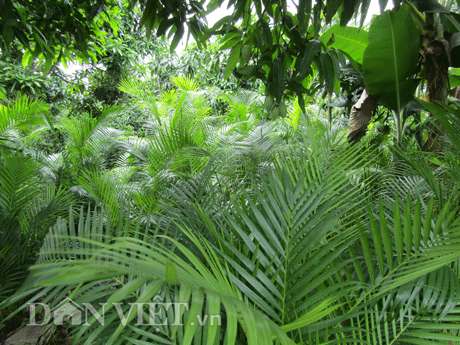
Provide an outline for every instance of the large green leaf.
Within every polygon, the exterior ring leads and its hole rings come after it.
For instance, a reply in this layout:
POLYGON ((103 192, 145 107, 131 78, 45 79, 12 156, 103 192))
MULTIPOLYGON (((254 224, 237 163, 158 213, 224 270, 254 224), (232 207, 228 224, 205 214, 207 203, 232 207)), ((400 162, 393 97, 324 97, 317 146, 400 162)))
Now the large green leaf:
POLYGON ((321 52, 320 57, 321 66, 322 74, 322 79, 324 79, 327 92, 330 94, 332 94, 334 90, 335 75, 334 66, 331 56, 326 52, 321 52))
POLYGON ((241 42, 236 45, 233 48, 230 53, 225 70, 224 75, 224 79, 228 79, 231 74, 235 68, 240 58, 240 53, 242 46, 242 42, 241 42))
POLYGON ((299 27, 301 35, 305 34, 308 28, 308 25, 310 18, 312 6, 312 1, 310 0, 300 0, 299 3, 298 8, 298 12, 297 14, 299 23, 299 27))
POLYGON ((326 23, 330 23, 333 17, 337 12, 337 11, 342 3, 342 1, 338 0, 329 0, 326 7, 326 16, 325 14, 326 23))
POLYGON ((301 59, 299 61, 301 62, 296 63, 296 69, 299 73, 298 80, 302 80, 310 73, 311 69, 311 65, 315 57, 321 50, 321 43, 317 40, 310 40, 306 46, 303 54, 301 59))
POLYGON ((368 44, 368 32, 362 29, 351 27, 344 27, 337 24, 328 29, 320 38, 320 40, 327 48, 335 48, 340 50, 345 53, 358 63, 362 64, 364 52, 368 44))
POLYGON ((453 88, 460 86, 460 68, 452 68, 449 72, 449 77, 450 87, 453 88))
POLYGON ((420 38, 420 32, 412 19, 408 5, 402 5, 399 10, 386 11, 374 19, 369 30, 369 43, 364 52, 363 64, 364 74, 364 82, 370 95, 379 99, 381 103, 394 110, 398 113, 413 97, 418 81, 414 79, 419 56, 420 38))

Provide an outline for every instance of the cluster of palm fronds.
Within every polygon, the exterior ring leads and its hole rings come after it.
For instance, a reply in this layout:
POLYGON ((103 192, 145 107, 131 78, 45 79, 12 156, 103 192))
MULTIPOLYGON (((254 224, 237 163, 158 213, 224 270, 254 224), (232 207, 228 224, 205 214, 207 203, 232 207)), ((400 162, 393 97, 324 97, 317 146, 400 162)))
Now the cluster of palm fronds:
MULTIPOLYGON (((3 150, 0 168, 0 195, 2 224, 0 247, 1 278, 0 295, 7 300, 0 307, 18 306, 18 313, 36 300, 54 307, 68 296, 77 304, 91 303, 104 318, 103 324, 93 316, 85 326, 75 326, 71 335, 75 343, 90 344, 400 344, 460 343, 460 273, 460 227, 458 200, 460 142, 457 130, 449 130, 450 143, 443 155, 414 158, 415 152, 397 152, 382 166, 381 156, 389 153, 371 145, 347 145, 340 123, 332 127, 315 118, 306 118, 297 107, 291 108, 289 118, 267 123, 260 119, 263 109, 260 97, 249 92, 220 96, 230 108, 226 119, 215 118, 207 102, 212 92, 203 92, 191 80, 175 79, 177 89, 156 97, 139 83, 124 82, 120 89, 132 95, 151 118, 142 137, 128 137, 106 126, 103 119, 122 109, 111 109, 98 119, 87 117, 65 119, 60 124, 67 134, 65 151, 49 157, 25 150, 3 150), (164 308, 156 312, 157 322, 152 326, 152 311, 141 304, 160 300, 162 305, 181 304, 185 308, 164 308), (196 322, 216 315, 219 322, 196 322), (34 262, 26 279, 25 270, 34 262)), ((460 113, 453 108, 432 108, 450 129, 460 123, 460 113)), ((3 137, 14 143, 19 140, 8 133, 30 123, 18 116, 19 121, 0 128, 3 137)))

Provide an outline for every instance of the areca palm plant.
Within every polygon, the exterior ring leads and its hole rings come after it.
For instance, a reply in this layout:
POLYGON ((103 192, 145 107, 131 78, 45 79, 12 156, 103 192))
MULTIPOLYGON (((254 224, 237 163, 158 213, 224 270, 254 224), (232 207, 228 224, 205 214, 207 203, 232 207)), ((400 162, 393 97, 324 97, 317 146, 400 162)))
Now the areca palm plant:
POLYGON ((54 223, 56 217, 63 214, 70 204, 71 198, 58 188, 42 179, 43 172, 41 164, 34 158, 35 154, 27 145, 27 136, 45 128, 50 123, 47 112, 49 106, 38 99, 33 100, 23 95, 19 94, 17 98, 0 105, 0 225, 0 264, 2 268, 0 274, 0 300, 13 294, 21 284, 27 273, 27 268, 36 261, 36 254, 40 247, 49 227, 54 223))
POLYGON ((115 107, 111 107, 104 110, 99 117, 95 118, 85 113, 79 117, 61 118, 60 123, 57 125, 65 131, 66 139, 66 145, 64 150, 59 153, 46 156, 40 157, 42 162, 46 168, 48 178, 54 182, 58 186, 62 185, 69 188, 75 185, 78 177, 82 171, 96 170, 108 166, 107 152, 113 151, 117 144, 117 139, 123 135, 121 131, 108 127, 105 122, 106 118, 119 112, 121 108, 115 107))
POLYGON ((53 184, 45 182, 41 177, 41 166, 35 159, 20 152, 13 153, 1 150, 0 155, 0 263, 2 268, 0 274, 0 300, 14 294, 27 275, 27 268, 36 261, 36 255, 50 226, 54 224, 56 217, 65 215, 72 199, 64 190, 56 188, 53 184))
POLYGON ((146 136, 142 138, 130 138, 124 141, 124 148, 131 154, 133 165, 137 168, 133 177, 141 185, 134 197, 134 202, 139 209, 157 207, 159 197, 164 196, 163 191, 176 182, 199 174, 209 162, 210 150, 213 145, 213 128, 207 124, 207 119, 212 111, 207 104, 205 95, 194 81, 186 78, 173 78, 177 90, 166 91, 157 99, 156 95, 143 84, 129 80, 122 81, 120 88, 134 97, 138 105, 148 113, 151 119, 145 126, 146 136))
POLYGON ((77 223, 69 214, 69 221, 59 221, 51 230, 42 248, 39 259, 20 295, 32 293, 30 303, 42 297, 52 307, 58 305, 65 295, 78 303, 91 303, 104 318, 103 325, 97 317, 90 318, 87 325, 75 329, 73 342, 89 344, 247 344, 414 343, 435 343, 439 340, 458 341, 459 305, 459 274, 450 267, 459 257, 460 229, 456 206, 448 201, 440 209, 434 199, 421 200, 400 195, 393 204, 384 198, 371 203, 363 189, 363 168, 373 166, 375 153, 357 145, 350 147, 331 135, 320 139, 312 133, 306 147, 300 144, 274 158, 265 179, 261 180, 252 193, 242 191, 226 203, 214 205, 214 212, 207 207, 203 198, 195 198, 200 185, 185 183, 175 185, 176 202, 165 204, 161 213, 139 214, 134 220, 127 211, 121 211, 114 227, 109 210, 82 210, 77 223), (206 317, 217 316, 214 323, 202 322, 206 317), (144 303, 154 303, 150 311, 144 303))
MULTIPOLYGON (((243 133, 234 130, 236 125, 220 126, 220 120, 214 116, 208 98, 215 94, 200 90, 199 85, 191 79, 179 77, 173 79, 177 89, 163 93, 157 100, 156 95, 137 82, 126 80, 121 84, 121 89, 134 96, 140 106, 150 113, 152 121, 145 125, 148 129, 146 138, 126 141, 125 149, 133 155, 136 165, 140 167, 138 171, 139 179, 144 181, 144 186, 150 193, 141 192, 136 195, 136 203, 140 208, 153 206, 158 204, 159 195, 165 198, 165 194, 157 193, 165 187, 184 180, 209 176, 209 170, 214 176, 205 183, 217 183, 230 190, 244 180, 247 185, 261 168, 261 164, 267 161, 276 142, 270 134, 272 126, 265 124, 258 124, 256 118, 243 133)), ((261 99, 253 94, 248 93, 249 104, 261 99)), ((237 101, 245 98, 237 95, 233 98, 233 105, 243 104, 237 101)), ((241 125, 246 121, 240 121, 241 125)))
MULTIPOLYGON (((152 120, 147 125, 150 130, 147 138, 140 140, 135 144, 137 156, 143 156, 143 161, 148 161, 147 168, 152 174, 165 169, 176 171, 188 165, 191 174, 199 170, 202 164, 200 159, 187 159, 187 156, 200 157, 200 149, 205 150, 209 135, 205 120, 212 112, 211 108, 207 105, 205 95, 198 91, 198 85, 192 80, 184 78, 175 78, 174 82, 180 90, 167 91, 163 93, 158 101, 153 93, 144 87, 140 88, 137 82, 126 80, 122 83, 120 89, 134 96, 140 106, 149 110, 152 120)), ((201 153, 206 157, 206 152, 201 153)))
POLYGON ((23 142, 26 135, 37 129, 37 125, 41 125, 43 127, 50 122, 46 112, 48 108, 48 105, 39 99, 32 100, 27 95, 18 95, 18 97, 6 104, 0 104, 0 143, 2 148, 15 149, 23 149, 23 142))
POLYGON ((224 100, 230 108, 225 117, 225 122, 229 124, 233 130, 239 133, 246 133, 253 130, 258 121, 263 115, 263 102, 261 94, 259 92, 246 90, 240 90, 233 93, 220 93, 216 95, 218 99, 224 100))

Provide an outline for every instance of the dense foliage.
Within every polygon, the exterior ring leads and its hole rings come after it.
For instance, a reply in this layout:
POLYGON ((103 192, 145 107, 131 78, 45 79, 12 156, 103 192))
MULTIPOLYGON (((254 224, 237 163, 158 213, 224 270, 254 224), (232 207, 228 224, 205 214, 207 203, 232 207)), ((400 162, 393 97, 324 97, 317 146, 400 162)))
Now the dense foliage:
MULTIPOLYGON (((46 307, 37 311, 48 344, 459 344, 460 335, 460 135, 460 105, 454 43, 442 56, 431 50, 437 41, 441 47, 459 32, 458 7, 450 1, 450 9, 433 2, 395 2, 395 8, 376 16, 368 28, 345 26, 355 15, 363 26, 369 2, 298 1, 295 14, 285 1, 233 0, 234 13, 207 29, 204 15, 221 5, 223 1, 59 1, 37 2, 2 0, 6 15, 1 16, 0 97, 0 328, 0 342, 30 320, 34 302, 46 307), (69 299, 78 306, 95 306, 83 325, 62 310, 62 304, 69 299), (180 53, 174 51, 187 27, 196 40, 180 53), (432 74, 431 65, 448 57, 447 70, 432 74), (454 91, 440 98, 446 77, 454 91), (77 71, 69 75, 70 62, 78 63, 77 71), (55 318, 46 321, 47 307, 55 318)), ((382 11, 388 2, 380 1, 382 11)))

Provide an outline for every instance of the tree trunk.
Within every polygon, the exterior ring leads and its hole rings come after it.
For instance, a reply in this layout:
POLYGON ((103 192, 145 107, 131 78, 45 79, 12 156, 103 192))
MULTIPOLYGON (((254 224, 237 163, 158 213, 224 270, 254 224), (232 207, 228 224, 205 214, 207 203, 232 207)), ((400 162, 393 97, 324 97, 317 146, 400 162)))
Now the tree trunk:
MULTIPOLYGON (((428 96, 430 102, 439 101, 447 104, 447 99, 449 88, 448 67, 449 69, 449 43, 443 38, 438 39, 434 39, 429 42, 428 43, 424 53, 427 80, 428 96)), ((438 152, 442 150, 439 138, 442 134, 442 130, 437 122, 433 119, 427 145, 428 150, 432 152, 438 152)))
POLYGON ((356 104, 354 104, 351 110, 349 122, 349 128, 347 137, 349 142, 358 142, 365 134, 369 123, 373 114, 377 107, 377 102, 372 98, 368 94, 367 90, 364 90, 360 98, 356 104))

